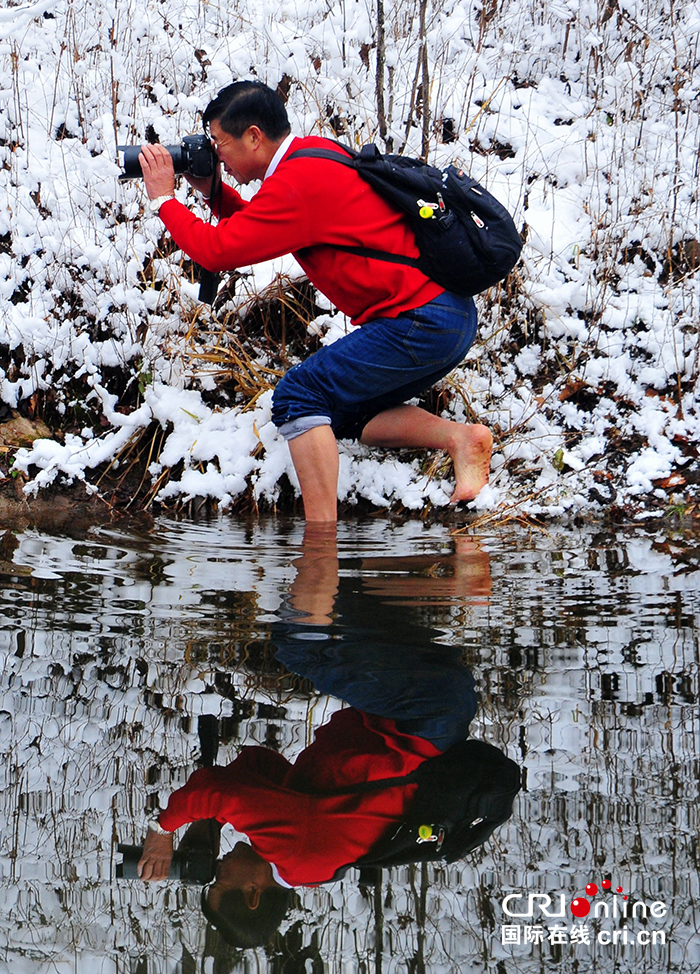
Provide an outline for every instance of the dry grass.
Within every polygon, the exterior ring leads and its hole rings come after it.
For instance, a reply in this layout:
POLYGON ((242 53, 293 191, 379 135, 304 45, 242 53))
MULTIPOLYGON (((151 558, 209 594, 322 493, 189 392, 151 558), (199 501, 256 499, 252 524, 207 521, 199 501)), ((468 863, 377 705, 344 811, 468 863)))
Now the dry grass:
MULTIPOLYGON (((180 358, 189 381, 200 379, 214 380, 216 388, 203 394, 213 409, 236 408, 242 412, 253 409, 261 396, 272 389, 289 367, 315 349, 318 340, 308 335, 308 326, 318 313, 314 300, 314 290, 306 280, 280 275, 269 285, 258 292, 242 277, 235 275, 221 289, 211 313, 199 305, 193 306, 186 319, 187 330, 180 344, 171 339, 169 355, 180 358), (245 291, 233 300, 236 287, 245 291)), ((160 470, 155 478, 150 475, 149 467, 158 460, 169 431, 155 422, 136 430, 125 446, 102 472, 97 482, 98 488, 114 498, 119 506, 146 511, 153 507, 160 492, 179 471, 181 466, 160 470)), ((241 505, 258 509, 252 493, 241 500, 241 505)), ((191 502, 176 503, 177 510, 191 509, 191 502)), ((194 469, 204 470, 204 464, 195 464, 194 469)))

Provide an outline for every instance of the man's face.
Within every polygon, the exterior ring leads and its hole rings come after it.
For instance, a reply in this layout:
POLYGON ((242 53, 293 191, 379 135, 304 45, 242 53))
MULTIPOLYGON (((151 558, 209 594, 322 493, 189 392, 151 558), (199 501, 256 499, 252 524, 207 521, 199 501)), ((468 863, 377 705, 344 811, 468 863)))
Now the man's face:
POLYGON ((262 891, 277 884, 273 879, 271 866, 246 843, 239 842, 232 850, 217 863, 216 880, 209 890, 208 900, 213 910, 218 910, 222 894, 229 889, 241 889, 249 909, 257 909, 262 891))
POLYGON ((236 137, 224 131, 216 119, 210 123, 210 134, 215 151, 226 172, 234 178, 239 184, 246 184, 255 179, 262 178, 267 167, 260 173, 261 160, 258 141, 252 126, 240 137, 236 137))

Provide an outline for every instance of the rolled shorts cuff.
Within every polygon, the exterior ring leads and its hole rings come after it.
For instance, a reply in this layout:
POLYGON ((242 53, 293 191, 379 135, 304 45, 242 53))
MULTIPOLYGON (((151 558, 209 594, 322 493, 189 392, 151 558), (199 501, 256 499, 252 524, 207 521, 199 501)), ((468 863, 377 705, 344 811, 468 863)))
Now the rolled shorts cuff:
POLYGON ((279 432, 286 441, 291 440, 314 428, 326 425, 331 425, 331 417, 320 415, 314 416, 303 416, 289 421, 283 424, 279 428, 279 432))

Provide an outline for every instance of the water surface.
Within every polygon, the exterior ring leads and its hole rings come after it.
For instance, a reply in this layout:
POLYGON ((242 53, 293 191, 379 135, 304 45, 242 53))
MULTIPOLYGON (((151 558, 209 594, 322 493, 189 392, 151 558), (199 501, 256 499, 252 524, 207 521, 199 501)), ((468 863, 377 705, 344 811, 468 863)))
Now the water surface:
POLYGON ((239 523, 226 519, 206 523, 156 522, 152 530, 95 528, 79 539, 27 530, 3 537, 0 552, 0 740, 3 752, 0 851, 0 971, 147 974, 229 971, 397 972, 700 971, 698 927, 698 544, 695 535, 650 530, 509 529, 478 537, 451 537, 446 528, 371 522, 340 525, 338 545, 304 543, 303 528, 294 522, 239 523), (459 862, 385 868, 374 882, 351 869, 342 880, 297 890, 297 899, 272 947, 243 951, 228 950, 200 914, 198 888, 171 881, 155 886, 116 878, 117 844, 142 841, 146 816, 185 783, 203 757, 199 731, 213 720, 218 734, 217 764, 227 764, 247 747, 262 744, 294 762, 349 699, 368 672, 392 673, 381 706, 391 707, 398 678, 421 678, 420 663, 441 648, 448 659, 472 673, 479 697, 469 734, 498 748, 521 767, 524 781, 512 815, 487 842, 459 862), (664 904, 663 916, 573 917, 569 905, 592 881, 600 888, 591 905, 664 904), (349 670, 326 686, 321 670, 293 671, 312 643, 338 647, 349 670), (543 916, 536 899, 531 916, 507 916, 504 896, 514 913, 528 913, 528 893, 549 893, 553 913, 564 896, 566 917, 543 916), (287 647, 287 667, 278 658, 281 641, 287 647))

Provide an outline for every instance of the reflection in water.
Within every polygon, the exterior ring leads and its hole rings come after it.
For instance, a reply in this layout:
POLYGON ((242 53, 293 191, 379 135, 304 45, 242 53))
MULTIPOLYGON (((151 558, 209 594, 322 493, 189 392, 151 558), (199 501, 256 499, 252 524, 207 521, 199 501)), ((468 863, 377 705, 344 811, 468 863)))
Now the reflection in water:
MULTIPOLYGON (((235 946, 247 947, 267 944, 292 903, 290 888, 328 883, 345 875, 350 866, 375 867, 433 860, 453 862, 485 841, 496 826, 508 818, 521 780, 517 767, 492 745, 466 739, 476 708, 474 681, 457 648, 430 642, 432 633, 413 620, 397 602, 383 603, 376 627, 370 601, 354 586, 340 586, 334 526, 308 526, 291 591, 289 621, 270 626, 275 658, 297 674, 310 680, 318 692, 333 695, 351 706, 334 712, 292 763, 273 749, 247 745, 228 766, 199 769, 171 797, 147 836, 138 872, 147 881, 172 876, 173 832, 190 823, 185 843, 207 819, 218 850, 218 829, 213 825, 230 824, 251 843, 239 842, 217 865, 215 882, 204 892, 202 903, 206 918, 235 946)), ((425 567, 426 559, 371 559, 371 565, 392 579, 382 594, 406 597, 404 573, 425 567)), ((473 543, 460 542, 458 553, 438 559, 443 566, 457 566, 479 554, 473 543)), ((480 559, 482 574, 488 577, 488 557, 480 559)), ((470 587, 462 579, 460 592, 467 595, 470 587)), ((479 590, 489 588, 481 577, 479 590)))
POLYGON ((147 535, 100 528, 82 542, 26 531, 6 540, 0 561, 0 776, 0 971, 159 974, 222 971, 485 971, 531 974, 552 968, 569 971, 698 971, 697 763, 700 588, 694 538, 639 531, 610 536, 571 530, 531 536, 518 529, 458 549, 442 528, 341 525, 339 551, 302 549, 295 526, 240 526, 227 521, 196 525, 162 521, 147 535), (261 949, 222 958, 216 936, 202 920, 197 887, 114 880, 116 840, 139 844, 146 832, 142 809, 157 810, 216 754, 197 731, 213 721, 219 734, 217 764, 227 766, 245 749, 262 745, 292 765, 344 705, 333 689, 314 690, 312 669, 295 674, 292 656, 311 641, 319 653, 303 654, 310 668, 358 635, 353 652, 402 640, 473 671, 480 702, 469 732, 523 764, 526 782, 510 819, 463 861, 384 868, 376 884, 353 868, 342 880, 296 889, 293 909, 280 925, 279 954, 261 949), (639 900, 667 902, 666 944, 650 948, 545 942, 518 946, 502 942, 503 898, 508 892, 577 896, 607 874, 639 900), (327 558, 337 561, 329 598, 327 558), (275 653, 289 653, 286 667, 275 653))

